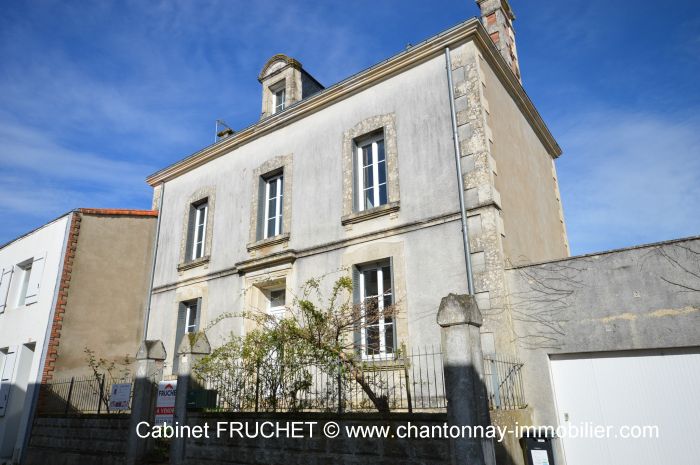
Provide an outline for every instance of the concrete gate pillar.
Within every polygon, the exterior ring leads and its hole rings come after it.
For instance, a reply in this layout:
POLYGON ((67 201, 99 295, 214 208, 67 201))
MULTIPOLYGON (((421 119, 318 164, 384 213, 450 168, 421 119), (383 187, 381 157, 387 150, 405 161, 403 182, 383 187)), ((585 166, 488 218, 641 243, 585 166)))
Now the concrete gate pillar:
MULTIPOLYGON (((441 326, 441 342, 443 354, 448 423, 459 427, 468 425, 475 426, 480 425, 485 427, 490 425, 487 394, 483 379, 483 358, 479 329, 482 324, 482 317, 475 300, 474 296, 450 294, 441 300, 436 322, 441 326)), ((451 464, 456 465, 495 465, 495 458, 493 441, 488 439, 468 438, 451 439, 451 464)))
POLYGON ((144 421, 151 423, 154 417, 154 412, 156 389, 158 382, 162 380, 163 368, 163 363, 166 357, 166 351, 161 340, 147 340, 142 343, 136 355, 136 369, 133 392, 128 440, 127 444, 126 461, 127 465, 140 465, 153 445, 152 439, 142 439, 137 436, 136 429, 139 422, 144 421))
MULTIPOLYGON (((192 376, 192 368, 205 356, 211 353, 211 346, 204 332, 184 335, 177 354, 179 358, 174 420, 174 425, 187 425, 187 399, 188 391, 197 385, 192 376)), ((185 463, 185 438, 173 438, 171 442, 170 455, 170 464, 177 465, 185 463)))

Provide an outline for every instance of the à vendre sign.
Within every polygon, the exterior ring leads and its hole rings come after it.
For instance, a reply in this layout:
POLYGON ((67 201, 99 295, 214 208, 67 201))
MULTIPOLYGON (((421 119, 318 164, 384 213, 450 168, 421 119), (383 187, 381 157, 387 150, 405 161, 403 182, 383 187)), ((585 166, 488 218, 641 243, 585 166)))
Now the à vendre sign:
POLYGON ((155 414, 155 424, 158 425, 167 424, 172 426, 175 407, 175 402, 177 386, 177 381, 162 381, 158 383, 155 414))

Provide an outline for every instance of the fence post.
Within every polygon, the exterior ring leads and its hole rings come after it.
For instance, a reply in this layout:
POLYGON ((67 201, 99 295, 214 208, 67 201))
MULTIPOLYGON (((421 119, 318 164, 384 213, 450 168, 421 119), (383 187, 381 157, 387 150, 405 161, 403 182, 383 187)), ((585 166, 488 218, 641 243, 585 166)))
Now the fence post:
MULTIPOLYGON (((448 424, 460 426, 489 426, 488 407, 483 380, 483 355, 481 349, 479 328, 482 324, 482 317, 475 300, 474 296, 449 294, 441 300, 436 321, 441 328, 441 338, 443 354, 448 424)), ((451 439, 451 464, 495 465, 495 456, 492 441, 487 439, 467 438, 451 439)))
POLYGON ((256 376, 255 380, 256 386, 255 395, 254 412, 258 412, 259 407, 260 385, 260 378, 259 374, 260 364, 256 362, 256 376))
POLYGON ((133 387, 133 395, 131 405, 130 423, 127 442, 126 464, 131 465, 138 465, 144 463, 146 456, 153 445, 153 441, 149 439, 140 439, 136 433, 137 425, 144 421, 152 424, 154 399, 155 387, 162 378, 163 363, 166 357, 166 353, 163 343, 159 340, 147 340, 142 343, 136 355, 136 369, 133 387))
POLYGON ((338 387, 337 391, 338 399, 338 414, 343 414, 343 386, 342 382, 343 378, 342 363, 339 359, 336 366, 337 368, 337 383, 338 387))
POLYGON ((104 401, 104 390, 105 378, 105 374, 103 374, 99 382, 99 390, 98 401, 97 414, 100 414, 103 401, 104 401))
MULTIPOLYGON (((194 365, 206 355, 211 353, 211 348, 207 337, 204 332, 193 333, 188 334, 183 338, 178 351, 179 362, 174 416, 173 423, 179 425, 187 425, 187 399, 188 391, 196 384, 192 378, 192 369, 194 365)), ((177 465, 185 463, 185 446, 186 438, 175 437, 171 440, 170 455, 170 464, 177 465)))
POLYGON ((409 374, 409 358, 405 352, 403 355, 403 367, 406 390, 406 393, 408 412, 411 413, 413 412, 412 400, 412 396, 411 392, 410 383, 411 382, 409 374))
POLYGON ((65 406, 64 415, 67 415, 70 405, 71 398, 74 384, 74 377, 71 377, 68 394, 65 406))
POLYGON ((497 362, 495 358, 490 358, 489 360, 491 375, 491 387, 493 395, 494 408, 499 409, 501 408, 501 397, 499 376, 497 362))

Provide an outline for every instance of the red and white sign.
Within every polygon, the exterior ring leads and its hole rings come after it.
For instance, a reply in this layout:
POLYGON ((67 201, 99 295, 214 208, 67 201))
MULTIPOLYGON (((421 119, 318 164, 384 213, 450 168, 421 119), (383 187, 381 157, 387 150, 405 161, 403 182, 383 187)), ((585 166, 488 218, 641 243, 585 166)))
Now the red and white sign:
POLYGON ((175 407, 175 403, 177 388, 177 381, 162 381, 158 383, 157 397, 156 400, 155 423, 157 425, 167 424, 172 426, 175 407))

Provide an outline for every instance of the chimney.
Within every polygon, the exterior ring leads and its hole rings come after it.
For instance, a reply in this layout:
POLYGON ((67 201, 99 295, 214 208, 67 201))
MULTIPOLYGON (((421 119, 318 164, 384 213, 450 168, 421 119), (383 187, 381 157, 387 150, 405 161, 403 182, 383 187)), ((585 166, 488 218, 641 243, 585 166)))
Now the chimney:
POLYGON ((483 24, 495 45, 514 73, 521 82, 521 78, 515 42, 515 37, 512 24, 515 19, 514 15, 508 0, 476 0, 481 12, 481 19, 483 24))

